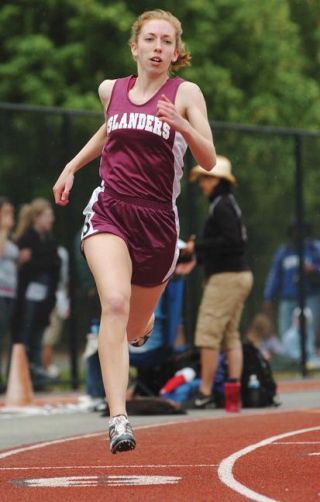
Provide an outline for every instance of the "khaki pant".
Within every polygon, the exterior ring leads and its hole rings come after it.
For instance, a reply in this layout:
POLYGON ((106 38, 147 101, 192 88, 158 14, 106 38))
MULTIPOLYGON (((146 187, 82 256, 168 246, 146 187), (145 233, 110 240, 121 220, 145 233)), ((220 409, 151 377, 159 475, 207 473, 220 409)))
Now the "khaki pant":
POLYGON ((231 272, 215 274, 210 277, 205 286, 202 299, 199 310, 196 329, 195 340, 195 346, 210 348, 217 350, 227 350, 239 348, 241 344, 239 329, 239 325, 245 301, 251 290, 253 283, 253 274, 249 271, 242 272, 231 272))
POLYGON ((60 317, 55 308, 51 313, 50 318, 50 324, 46 328, 43 335, 42 344, 45 345, 55 346, 60 339, 63 328, 64 320, 60 317))

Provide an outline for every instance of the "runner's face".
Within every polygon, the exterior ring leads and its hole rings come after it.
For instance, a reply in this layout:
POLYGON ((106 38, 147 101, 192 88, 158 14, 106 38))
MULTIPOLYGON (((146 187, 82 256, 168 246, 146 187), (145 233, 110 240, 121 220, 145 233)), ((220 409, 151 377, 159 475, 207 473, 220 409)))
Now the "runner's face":
POLYGON ((137 43, 133 43, 131 49, 133 55, 137 61, 138 68, 142 68, 148 71, 160 73, 168 71, 170 64, 176 60, 178 56, 175 39, 176 35, 173 25, 167 21, 159 19, 153 19, 144 23, 140 32, 137 43))

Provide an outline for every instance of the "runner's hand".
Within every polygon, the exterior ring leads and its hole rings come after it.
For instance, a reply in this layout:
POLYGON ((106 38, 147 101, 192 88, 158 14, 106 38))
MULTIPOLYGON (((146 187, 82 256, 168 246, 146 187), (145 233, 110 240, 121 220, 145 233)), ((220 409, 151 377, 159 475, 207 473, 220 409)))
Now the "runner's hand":
POLYGON ((157 104, 157 115, 160 120, 167 123, 171 126, 177 131, 184 131, 185 127, 186 120, 178 113, 174 104, 168 99, 166 95, 163 94, 159 100, 157 104))
POLYGON ((73 185, 74 181, 74 174, 69 171, 64 170, 59 177, 53 188, 54 197, 56 204, 63 206, 67 205, 69 202, 69 195, 73 185))

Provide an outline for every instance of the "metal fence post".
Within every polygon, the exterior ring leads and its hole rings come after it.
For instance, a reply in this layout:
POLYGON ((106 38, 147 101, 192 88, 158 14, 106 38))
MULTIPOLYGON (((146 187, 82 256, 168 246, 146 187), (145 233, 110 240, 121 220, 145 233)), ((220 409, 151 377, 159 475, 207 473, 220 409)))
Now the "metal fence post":
MULTIPOLYGON (((69 355, 71 379, 71 385, 72 389, 77 390, 79 386, 78 349, 78 341, 76 321, 74 312, 75 298, 75 283, 74 279, 75 275, 73 253, 73 245, 72 232, 68 232, 68 244, 70 260, 70 286, 69 286, 71 302, 71 313, 68 325, 68 337, 69 355)), ((62 118, 62 124, 61 131, 63 143, 63 152, 64 162, 71 157, 71 122, 69 113, 63 113, 62 118)), ((69 228, 74 230, 73 204, 71 199, 68 209, 68 214, 69 228)))
POLYGON ((306 327, 305 304, 305 283, 304 260, 304 211, 303 188, 302 148, 302 140, 301 135, 297 134, 294 136, 295 158, 295 167, 296 165, 295 180, 296 208, 296 219, 298 228, 298 232, 296 244, 299 261, 299 273, 298 296, 300 312, 299 317, 299 326, 301 355, 301 373, 303 377, 307 377, 306 358, 306 327))

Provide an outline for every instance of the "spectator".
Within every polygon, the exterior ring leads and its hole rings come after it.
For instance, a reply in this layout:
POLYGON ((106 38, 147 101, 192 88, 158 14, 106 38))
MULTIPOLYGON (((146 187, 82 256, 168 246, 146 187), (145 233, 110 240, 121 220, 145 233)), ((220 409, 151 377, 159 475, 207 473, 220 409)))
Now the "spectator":
POLYGON ((61 337, 65 323, 70 314, 69 280, 69 255, 67 249, 62 246, 58 246, 58 252, 61 262, 60 272, 58 286, 56 292, 56 304, 50 316, 50 323, 45 330, 43 337, 42 350, 42 356, 43 366, 49 378, 57 378, 60 373, 60 369, 54 362, 54 349, 61 337))
POLYGON ((55 241, 52 235, 52 229, 54 221, 54 214, 50 203, 46 199, 38 198, 22 207, 19 216, 15 239, 19 249, 23 251, 28 258, 19 269, 17 299, 13 323, 13 342, 25 343, 34 381, 43 379, 44 375, 42 364, 42 340, 45 327, 49 324, 49 318, 55 303, 55 296, 59 277, 60 261, 55 241))
MULTIPOLYGON (((298 364, 301 359, 301 351, 300 328, 300 315, 301 311, 299 307, 297 307, 293 310, 291 326, 283 335, 282 343, 284 348, 285 354, 298 364)), ((315 367, 320 367, 320 358, 313 354, 314 348, 312 345, 314 338, 314 329, 313 327, 312 312, 307 306, 304 310, 306 341, 307 366, 311 369, 315 367)))
MULTIPOLYGON (((270 271, 267 277, 264 293, 264 311, 270 315, 272 310, 272 305, 277 298, 279 300, 278 313, 278 330, 281 341, 284 335, 292 326, 294 310, 299 306, 299 258, 297 250, 298 228, 298 223, 294 220, 290 222, 287 230, 289 242, 280 246, 275 253, 270 271)), ((320 306, 320 256, 319 243, 310 237, 311 231, 311 224, 305 224, 303 228, 304 250, 304 267, 305 277, 304 279, 306 307, 311 310, 311 317, 308 321, 310 329, 307 332, 308 362, 312 361, 316 356, 316 348, 315 335, 319 326, 320 306)))
POLYGON ((231 163, 227 158, 217 155, 217 164, 211 171, 207 172, 198 165, 191 170, 190 181, 198 180, 203 194, 209 201, 209 213, 204 225, 202 238, 189 241, 186 251, 190 253, 195 252, 198 263, 203 264, 206 280, 202 299, 198 315, 195 337, 195 344, 200 348, 201 360, 201 381, 199 392, 194 401, 195 408, 204 408, 213 404, 215 398, 212 394, 212 389, 218 362, 219 350, 225 350, 228 364, 228 375, 230 380, 240 382, 243 358, 239 330, 239 324, 244 303, 252 287, 253 277, 245 258, 245 251, 247 240, 246 229, 242 219, 241 211, 232 193, 232 188, 237 181, 231 172, 231 163))
MULTIPOLYGON (((19 255, 18 248, 11 239, 11 234, 15 223, 14 212, 14 208, 10 201, 5 197, 0 197, 0 363, 1 359, 4 339, 8 332, 12 315, 16 295, 17 283, 17 267, 19 255)), ((1 365, 0 367, 0 383, 1 381, 1 365)))
POLYGON ((271 361, 274 355, 279 356, 284 356, 284 348, 276 334, 274 328, 271 318, 267 315, 263 313, 257 313, 253 318, 250 323, 245 335, 246 339, 250 341, 254 346, 260 350, 267 361, 271 361))

